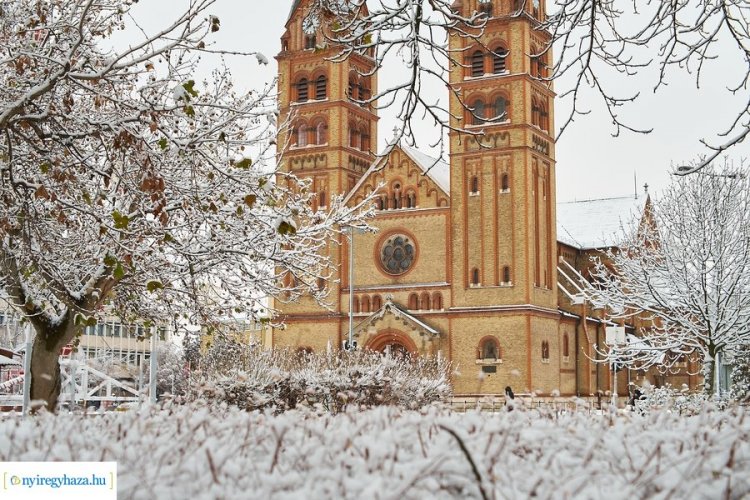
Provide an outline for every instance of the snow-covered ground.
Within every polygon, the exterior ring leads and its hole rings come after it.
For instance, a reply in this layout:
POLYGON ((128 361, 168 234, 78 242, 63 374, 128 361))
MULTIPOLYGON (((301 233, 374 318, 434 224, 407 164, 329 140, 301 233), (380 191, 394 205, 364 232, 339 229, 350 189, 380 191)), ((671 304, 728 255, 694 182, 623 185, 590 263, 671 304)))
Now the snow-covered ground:
POLYGON ((750 414, 746 411, 710 411, 691 418, 658 411, 646 416, 546 415, 531 411, 492 413, 454 413, 432 407, 420 412, 385 407, 336 415, 296 411, 277 414, 188 406, 169 409, 87 416, 67 415, 21 419, 12 417, 0 419, 0 460, 45 461, 49 460, 118 461, 119 498, 318 498, 524 498, 535 496, 542 498, 739 498, 750 496, 750 414))

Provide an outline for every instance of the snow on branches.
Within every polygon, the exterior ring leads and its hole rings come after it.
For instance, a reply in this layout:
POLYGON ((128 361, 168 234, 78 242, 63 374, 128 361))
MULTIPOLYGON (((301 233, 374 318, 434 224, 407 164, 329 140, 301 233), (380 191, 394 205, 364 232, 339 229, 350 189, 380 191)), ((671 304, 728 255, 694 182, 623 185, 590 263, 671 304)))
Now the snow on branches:
MULTIPOLYGON (((223 53, 211 43, 211 34, 220 28, 220 20, 207 11, 215 0, 197 0, 154 36, 142 33, 124 49, 108 48, 113 34, 134 20, 129 19, 130 0, 22 0, 2 3, 0 35, 3 41, 0 78, 0 281, 13 305, 25 312, 44 342, 43 349, 54 353, 105 307, 124 319, 163 321, 181 317, 195 324, 207 324, 237 312, 256 311, 259 298, 288 291, 293 297, 306 292, 321 300, 325 294, 316 283, 331 276, 327 260, 320 257, 340 228, 360 219, 358 209, 347 209, 335 198, 327 212, 311 210, 307 183, 276 169, 274 151, 276 104, 270 87, 257 92, 237 93, 228 70, 220 66, 203 82, 194 77, 200 53, 223 53), (274 275, 274 269, 295 277, 290 291, 274 275)), ((260 54, 246 53, 264 65, 268 60, 260 54)))
POLYGON ((742 170, 728 168, 721 170, 710 167, 695 175, 675 178, 672 184, 644 215, 642 221, 631 224, 620 247, 609 251, 595 262, 591 283, 586 292, 592 303, 607 307, 608 317, 614 320, 637 317, 649 323, 638 331, 638 338, 631 336, 628 344, 605 353, 608 359, 633 366, 672 365, 693 354, 700 355, 704 364, 707 389, 713 389, 713 360, 717 354, 730 354, 741 345, 750 343, 750 180, 742 170))

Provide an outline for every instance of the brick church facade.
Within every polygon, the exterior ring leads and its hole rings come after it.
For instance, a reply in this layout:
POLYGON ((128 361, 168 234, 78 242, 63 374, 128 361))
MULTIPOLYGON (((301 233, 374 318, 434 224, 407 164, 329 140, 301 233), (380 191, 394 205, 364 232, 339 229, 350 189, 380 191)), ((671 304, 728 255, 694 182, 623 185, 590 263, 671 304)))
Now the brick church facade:
MULTIPOLYGON (((466 65, 452 68, 449 81, 473 112, 467 111, 452 93, 449 102, 454 128, 479 131, 477 136, 451 131, 449 163, 441 162, 402 144, 392 144, 384 156, 377 156, 378 117, 373 107, 360 103, 378 92, 376 62, 366 54, 355 54, 343 61, 331 62, 338 49, 324 46, 317 25, 308 21, 308 1, 294 0, 277 59, 279 67, 279 97, 282 119, 292 118, 290 129, 281 133, 278 142, 283 151, 281 167, 311 180, 318 207, 326 207, 332 196, 345 194, 348 204, 356 204, 376 190, 376 217, 370 222, 379 232, 353 235, 354 336, 359 348, 424 355, 442 355, 457 368, 453 377, 454 391, 462 395, 501 394, 508 384, 517 392, 587 396, 611 386, 608 367, 594 362, 596 345, 603 346, 605 323, 601 311, 590 310, 577 296, 576 281, 586 275, 590 255, 610 242, 578 242, 575 222, 561 227, 555 190, 554 91, 545 78, 552 54, 530 58, 546 46, 550 35, 537 29, 545 2, 521 2, 525 11, 516 16, 509 1, 456 0, 454 8, 466 17, 482 9, 490 16, 480 42, 468 38, 450 37, 450 49, 465 53, 466 65)), ((319 350, 342 345, 349 332, 349 239, 345 237, 328 250, 339 271, 328 283, 330 310, 305 297, 294 303, 276 303, 286 327, 273 331, 272 346, 319 350)), ((591 202, 589 217, 598 217, 596 208, 618 206, 610 218, 616 225, 633 210, 643 210, 644 202, 636 197, 591 202)), ((629 380, 650 375, 620 372, 620 394, 626 394, 629 380)), ((575 213, 582 206, 559 204, 565 211, 575 213)), ((687 375, 675 383, 698 384, 687 375)), ((599 223, 597 218, 583 222, 584 226, 599 223)))

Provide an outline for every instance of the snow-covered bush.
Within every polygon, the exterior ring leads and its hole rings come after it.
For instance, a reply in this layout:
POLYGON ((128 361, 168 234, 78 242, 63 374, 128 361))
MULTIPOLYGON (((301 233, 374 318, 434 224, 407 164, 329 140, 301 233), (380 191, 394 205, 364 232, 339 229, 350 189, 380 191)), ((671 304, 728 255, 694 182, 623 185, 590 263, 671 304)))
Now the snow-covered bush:
POLYGON ((642 393, 640 399, 635 401, 636 409, 641 412, 648 412, 656 410, 664 410, 672 412, 676 412, 683 415, 695 415, 704 411, 708 408, 716 406, 721 408, 725 408, 729 402, 727 398, 721 398, 710 395, 704 392, 691 392, 688 387, 684 385, 681 389, 675 388, 668 384, 661 387, 656 387, 646 383, 641 389, 642 393))
POLYGON ((431 407, 420 412, 388 407, 332 414, 297 409, 277 415, 270 412, 246 412, 233 407, 210 407, 193 404, 93 416, 69 415, 43 415, 33 418, 4 418, 0 424, 0 461, 117 461, 117 486, 119 499, 228 498, 400 498, 407 499, 500 498, 606 498, 610 500, 637 498, 746 498, 750 493, 750 416, 744 408, 728 411, 709 411, 689 417, 663 412, 618 417, 574 412, 549 419, 532 410, 489 414, 476 412, 456 413, 431 407))
POLYGON ((445 402, 451 395, 447 363, 436 358, 422 357, 407 359, 365 351, 322 353, 308 353, 283 350, 261 351, 227 341, 223 341, 211 347, 202 360, 200 371, 191 377, 190 397, 216 403, 224 402, 248 410, 271 408, 282 411, 302 406, 317 407, 336 413, 351 405, 368 408, 383 405, 390 405, 416 409, 437 402, 445 402))

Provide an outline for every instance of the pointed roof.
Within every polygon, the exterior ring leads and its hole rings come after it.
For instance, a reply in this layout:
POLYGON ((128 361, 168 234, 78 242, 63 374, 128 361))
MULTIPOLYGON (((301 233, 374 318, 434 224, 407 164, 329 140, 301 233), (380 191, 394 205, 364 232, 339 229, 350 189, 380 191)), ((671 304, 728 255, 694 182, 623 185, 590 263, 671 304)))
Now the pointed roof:
POLYGON ((392 315, 421 333, 427 334, 431 336, 439 336, 439 331, 420 320, 403 309, 393 302, 393 298, 390 294, 386 296, 384 305, 377 311, 372 314, 354 328, 354 335, 357 336, 371 325, 382 319, 388 315, 392 315))
POLYGON ((389 144, 387 147, 359 180, 345 198, 343 202, 347 203, 367 180, 373 172, 382 169, 389 156, 394 149, 398 148, 412 160, 422 171, 431 180, 444 192, 447 197, 450 197, 450 165, 441 159, 434 158, 404 144, 389 144))

